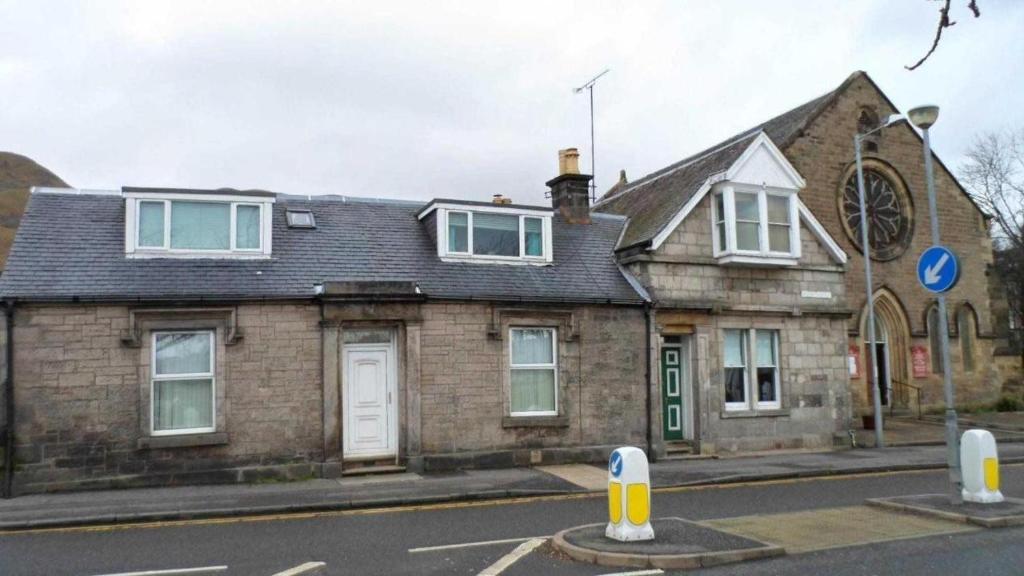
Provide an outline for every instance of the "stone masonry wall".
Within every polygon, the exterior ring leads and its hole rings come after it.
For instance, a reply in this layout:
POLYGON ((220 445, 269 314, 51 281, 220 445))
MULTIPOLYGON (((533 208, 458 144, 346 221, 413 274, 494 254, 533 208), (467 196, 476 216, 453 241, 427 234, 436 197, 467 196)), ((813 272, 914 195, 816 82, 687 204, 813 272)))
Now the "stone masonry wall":
POLYGON ((238 323, 244 338, 236 344, 225 345, 225 330, 217 328, 217 387, 224 392, 218 399, 218 430, 228 436, 216 445, 167 448, 140 448, 139 439, 147 436, 149 403, 142 405, 143 388, 148 386, 148 344, 136 349, 120 342, 129 325, 129 307, 90 305, 68 306, 20 306, 15 310, 15 363, 17 454, 16 488, 20 492, 94 486, 157 484, 252 479, 231 468, 302 463, 318 458, 322 447, 321 426, 320 341, 317 307, 309 305, 255 304, 238 306, 238 323))
POLYGON ((461 452, 599 446, 627 443, 641 445, 645 438, 644 369, 644 316, 641 308, 603 307, 577 307, 553 310, 495 309, 489 303, 424 304, 421 347, 421 371, 422 449, 424 454, 452 454, 461 452), (508 417, 507 363, 509 345, 507 327, 519 325, 553 326, 559 329, 559 423, 508 417), (575 336, 567 335, 567 323, 575 323, 575 336), (496 333, 491 330, 496 318, 500 325, 496 333))
POLYGON ((658 250, 650 261, 634 269, 646 287, 651 290, 656 301, 669 303, 680 301, 744 307, 782 307, 823 306, 840 309, 845 306, 845 285, 842 267, 834 262, 805 225, 801 228, 802 254, 799 266, 790 268, 721 266, 713 259, 711 240, 710 196, 700 202, 686 219, 658 250), (831 299, 805 298, 800 294, 804 291, 832 293, 831 299))
POLYGON ((777 268, 718 264, 713 256, 710 196, 701 201, 658 250, 628 266, 651 292, 656 303, 658 327, 683 324, 692 327, 692 354, 700 449, 705 453, 793 448, 820 448, 832 446, 834 435, 844 433, 850 426, 851 404, 846 363, 847 323, 846 285, 843 266, 834 261, 810 230, 801 223, 802 254, 798 266, 777 268), (780 391, 782 406, 779 410, 726 412, 724 401, 723 341, 725 328, 779 329, 780 391))

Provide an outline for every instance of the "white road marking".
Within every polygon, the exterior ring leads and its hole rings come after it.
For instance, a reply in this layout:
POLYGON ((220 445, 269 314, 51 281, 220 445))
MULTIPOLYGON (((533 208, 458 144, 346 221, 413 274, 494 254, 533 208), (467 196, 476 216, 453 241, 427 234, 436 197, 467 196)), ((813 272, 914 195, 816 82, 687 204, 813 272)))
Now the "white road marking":
POLYGON ((478 576, 498 576, 507 568, 523 557, 527 555, 545 542, 546 538, 533 538, 521 544, 512 551, 501 558, 493 564, 479 573, 478 576))
POLYGON ((408 553, 417 553, 438 551, 474 547, 522 542, 535 539, 545 540, 550 536, 537 536, 532 537, 515 538, 485 541, 474 542, 455 544, 423 547, 408 549, 408 553))
POLYGON ((278 573, 272 576, 296 576, 318 574, 322 573, 321 570, 326 567, 326 562, 307 562, 300 565, 278 573))
POLYGON ((100 575, 101 576, 183 576, 187 575, 191 576, 213 574, 226 571, 229 566, 211 566, 207 567, 203 567, 180 569, 157 570, 100 575))
POLYGON ((600 576, 654 576, 664 574, 664 571, 660 569, 648 569, 650 570, 645 570, 626 572, 611 573, 602 575, 600 576))

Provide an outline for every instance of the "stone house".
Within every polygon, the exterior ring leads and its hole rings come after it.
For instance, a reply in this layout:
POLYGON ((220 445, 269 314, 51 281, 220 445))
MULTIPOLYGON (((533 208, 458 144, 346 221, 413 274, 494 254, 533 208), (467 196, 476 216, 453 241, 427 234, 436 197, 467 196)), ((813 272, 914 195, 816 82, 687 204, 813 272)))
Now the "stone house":
POLYGON ((656 397, 666 451, 671 452, 695 450, 705 453, 725 451, 831 447, 850 428, 850 398, 846 368, 847 306, 844 277, 847 256, 803 202, 805 180, 773 142, 793 123, 788 115, 612 191, 594 206, 596 211, 628 215, 628 225, 616 248, 617 259, 647 287, 655 309, 659 388, 656 397))
POLYGON ((4 335, 14 353, 6 382, 7 452, 16 454, 4 477, 8 495, 52 490, 342 475, 367 470, 424 470, 598 460, 619 445, 649 446, 646 298, 642 289, 615 261, 612 251, 626 223, 623 216, 588 213, 587 177, 565 165, 565 173, 550 181, 553 206, 437 199, 429 203, 328 196, 298 197, 255 191, 128 188, 106 192, 47 188, 34 190, 0 285, 9 320, 4 335))
MULTIPOLYGON (((673 400, 668 397, 680 346, 686 393, 682 396, 683 427, 665 437, 697 445, 702 451, 824 444, 830 431, 840 436, 851 424, 848 417, 872 413, 866 330, 866 295, 854 161, 853 135, 868 131, 899 110, 864 72, 855 72, 837 88, 726 141, 629 184, 624 177, 598 201, 594 210, 629 216, 629 224, 616 249, 620 261, 649 288, 656 314, 663 389, 661 416, 669 427, 673 400), (752 379, 752 364, 735 353, 737 333, 725 331, 749 326, 748 339, 761 324, 776 329, 781 353, 781 392, 762 410, 730 389, 732 378, 752 379), (743 157, 758 139, 778 155, 750 170, 742 186, 732 186, 743 157), (773 230, 784 230, 783 223, 801 235, 789 239, 790 257, 775 257, 773 230), (778 199, 778 217, 771 214, 772 193, 798 196, 799 227, 792 203, 788 220, 778 199), (741 216, 736 189, 766 197, 746 196, 749 213, 741 216), (728 397, 743 398, 732 414, 728 397), (745 363, 746 373, 730 368, 745 363), (726 338, 733 338, 731 357, 726 338)), ((863 147, 876 307, 880 391, 886 410, 914 410, 943 403, 935 298, 918 284, 915 261, 930 244, 922 141, 916 130, 905 122, 875 133, 863 147)), ((942 242, 960 255, 961 282, 947 295, 952 362, 958 403, 990 402, 1000 395, 1003 378, 992 357, 998 346, 991 314, 992 249, 987 218, 936 156, 936 187, 942 242)), ((738 348, 752 357, 758 352, 742 340, 738 348)))

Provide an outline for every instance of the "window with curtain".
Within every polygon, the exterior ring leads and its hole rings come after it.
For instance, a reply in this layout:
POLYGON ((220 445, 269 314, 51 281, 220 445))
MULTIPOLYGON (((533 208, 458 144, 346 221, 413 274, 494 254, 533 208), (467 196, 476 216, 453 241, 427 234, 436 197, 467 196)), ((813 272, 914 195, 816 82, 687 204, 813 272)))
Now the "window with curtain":
POLYGON ((716 257, 769 258, 794 258, 799 256, 800 250, 797 244, 795 195, 763 188, 757 189, 752 186, 738 184, 733 186, 727 186, 715 192, 712 206, 716 240, 716 257))
POLYGON ((520 256, 519 243, 519 217, 514 215, 483 213, 475 213, 473 217, 473 253, 479 255, 520 256))
POLYGON ((235 241, 235 248, 241 250, 258 250, 261 246, 261 237, 260 233, 261 223, 261 210, 259 205, 237 204, 235 208, 236 212, 235 241))
POLYGON ((943 373, 943 368, 941 352, 940 320, 937 306, 932 306, 927 315, 927 326, 929 341, 932 373, 939 374, 943 373))
POLYGON ((464 258, 503 259, 515 258, 550 261, 549 247, 550 217, 521 214, 464 210, 444 209, 442 223, 446 229, 438 238, 442 255, 464 258))
POLYGON ((164 202, 148 202, 144 201, 139 203, 139 232, 138 245, 141 247, 154 247, 159 248, 164 246, 165 229, 164 202))
POLYGON ((756 351, 755 356, 757 375, 758 395, 757 402, 763 407, 779 407, 778 330, 766 330, 762 329, 756 331, 756 351))
POLYGON ((736 242, 736 249, 750 251, 760 251, 760 213, 758 195, 754 194, 737 192, 735 198, 736 242))
POLYGON ((136 247, 146 250, 197 251, 262 251, 263 229, 263 208, 260 204, 250 203, 177 200, 139 200, 137 206, 137 226, 136 247))
POLYGON ((151 391, 152 413, 152 433, 158 435, 209 432, 214 431, 214 331, 191 331, 187 332, 157 332, 153 334, 152 387, 151 391))
POLYGON ((969 307, 965 305, 958 310, 957 317, 957 323, 962 355, 963 370, 966 372, 973 372, 975 368, 974 341, 974 327, 973 316, 969 307))
POLYGON ((469 242, 468 214, 464 212, 447 212, 448 232, 448 251, 458 253, 469 253, 469 242))
POLYGON ((747 374, 747 364, 746 359, 748 330, 724 330, 724 366, 725 398, 726 408, 745 408, 747 404, 746 390, 747 374))
POLYGON ((529 256, 543 256, 543 221, 539 218, 534 218, 526 217, 524 220, 524 255, 529 256))
POLYGON ((750 410, 755 406, 762 409, 776 409, 781 407, 779 356, 779 330, 771 329, 725 329, 723 333, 723 340, 725 404, 726 410, 750 410))
POLYGON ((791 228, 789 210, 789 197, 766 195, 767 203, 769 246, 771 252, 791 253, 791 228))
POLYGON ((510 377, 511 395, 510 410, 512 415, 557 415, 557 352, 556 348, 557 330, 553 328, 510 328, 510 377))

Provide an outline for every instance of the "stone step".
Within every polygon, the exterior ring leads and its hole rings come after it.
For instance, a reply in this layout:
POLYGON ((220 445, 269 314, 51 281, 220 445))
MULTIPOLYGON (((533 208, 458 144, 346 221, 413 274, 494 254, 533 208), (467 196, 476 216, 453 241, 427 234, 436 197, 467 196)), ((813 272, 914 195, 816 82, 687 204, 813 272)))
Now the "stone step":
POLYGON ((343 477, 369 475, 386 474, 403 473, 407 470, 405 466, 397 465, 393 464, 381 465, 360 466, 348 468, 343 468, 342 473, 343 477))

